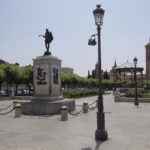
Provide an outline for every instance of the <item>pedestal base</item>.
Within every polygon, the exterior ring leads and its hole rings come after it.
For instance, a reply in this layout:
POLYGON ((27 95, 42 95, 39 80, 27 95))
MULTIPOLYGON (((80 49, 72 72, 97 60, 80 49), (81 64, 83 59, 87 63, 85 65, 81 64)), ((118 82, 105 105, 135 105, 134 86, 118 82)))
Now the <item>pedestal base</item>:
POLYGON ((34 101, 30 100, 32 101, 21 102, 22 113, 26 115, 49 115, 56 114, 60 113, 61 107, 62 106, 64 105, 68 107, 68 111, 74 111, 75 109, 75 102, 74 100, 64 99, 65 100, 51 101, 41 101, 43 100, 34 101))
POLYGON ((51 55, 51 52, 47 51, 44 53, 44 57, 45 56, 51 55))
POLYGON ((136 100, 134 103, 135 106, 138 106, 139 104, 138 100, 137 102, 136 100))
POLYGON ((31 100, 35 102, 42 101, 40 102, 44 101, 51 102, 55 101, 64 100, 64 97, 62 96, 55 97, 49 96, 33 96, 31 100))
POLYGON ((95 140, 98 141, 106 141, 108 138, 108 134, 106 130, 102 130, 98 129, 95 131, 95 140))

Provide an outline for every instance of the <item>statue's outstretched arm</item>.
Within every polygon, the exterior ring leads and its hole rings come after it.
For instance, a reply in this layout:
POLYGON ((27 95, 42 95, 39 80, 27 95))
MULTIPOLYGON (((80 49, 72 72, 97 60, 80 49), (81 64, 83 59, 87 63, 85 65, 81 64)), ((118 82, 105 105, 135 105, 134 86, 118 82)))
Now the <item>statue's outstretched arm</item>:
POLYGON ((37 36, 41 37, 45 38, 45 35, 40 34, 40 35, 37 36))

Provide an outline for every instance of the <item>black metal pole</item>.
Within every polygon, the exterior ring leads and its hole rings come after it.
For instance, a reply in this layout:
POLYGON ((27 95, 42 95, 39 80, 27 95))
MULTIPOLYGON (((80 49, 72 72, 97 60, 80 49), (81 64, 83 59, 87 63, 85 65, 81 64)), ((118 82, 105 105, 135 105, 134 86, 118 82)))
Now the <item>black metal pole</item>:
POLYGON ((103 141, 107 140, 108 136, 107 131, 105 129, 105 116, 103 104, 102 85, 102 81, 101 66, 101 28, 98 24, 97 28, 98 36, 98 76, 99 86, 98 99, 97 104, 98 108, 97 117, 97 128, 95 134, 95 139, 98 141, 103 141))
POLYGON ((137 80, 136 67, 136 63, 135 65, 135 69, 134 73, 135 79, 135 103, 134 103, 137 107, 139 104, 138 100, 138 96, 137 93, 138 95, 137 90, 137 80))

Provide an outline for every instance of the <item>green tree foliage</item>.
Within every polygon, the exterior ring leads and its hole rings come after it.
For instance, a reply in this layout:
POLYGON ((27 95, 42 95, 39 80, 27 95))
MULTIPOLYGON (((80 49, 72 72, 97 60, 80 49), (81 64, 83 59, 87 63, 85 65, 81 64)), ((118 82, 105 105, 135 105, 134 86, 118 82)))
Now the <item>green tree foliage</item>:
POLYGON ((75 87, 79 84, 80 78, 78 75, 70 73, 63 73, 62 72, 61 77, 62 86, 70 88, 73 87, 75 87))
MULTIPOLYGON (((29 89, 30 92, 32 85, 33 87, 33 72, 31 64, 24 67, 20 67, 19 65, 15 64, 2 64, 4 65, 0 65, 0 87, 2 83, 6 83, 7 87, 14 85, 16 86, 16 93, 19 84, 25 84, 29 89)), ((91 76, 90 78, 86 77, 82 77, 76 74, 70 73, 66 73, 62 72, 61 75, 61 77, 62 87, 67 88, 98 88, 99 83, 97 79, 96 79, 91 76)), ((119 87, 123 85, 125 83, 121 82, 114 82, 110 80, 103 80, 102 83, 103 88, 106 88, 111 89, 114 87, 119 87)), ((107 72, 106 75, 107 77, 107 72)))
POLYGON ((4 65, 0 65, 0 89, 1 91, 1 86, 4 81, 4 65))
POLYGON ((12 83, 16 86, 15 91, 16 95, 18 90, 18 85, 21 84, 22 80, 22 69, 16 64, 11 66, 12 68, 12 79, 13 79, 12 83))
POLYGON ((33 73, 32 66, 30 65, 28 65, 22 68, 22 82, 23 84, 24 82, 25 86, 26 84, 29 89, 29 93, 30 95, 31 87, 33 84, 33 73))
POLYGON ((12 86, 10 85, 15 85, 16 89, 15 87, 15 92, 17 95, 18 85, 21 84, 26 84, 29 88, 30 90, 31 88, 31 86, 33 82, 33 77, 32 66, 30 65, 23 67, 21 67, 17 64, 4 64, 0 65, 0 88, 2 83, 6 83, 7 87, 7 91, 9 91, 8 87, 12 86))
MULTIPOLYGON (((62 86, 66 88, 66 87, 71 88, 81 87, 85 88, 83 87, 90 88, 98 88, 99 82, 97 81, 99 80, 91 77, 91 78, 82 77, 78 75, 75 74, 63 73, 61 75, 62 86)), ((102 86, 105 90, 105 88, 110 89, 112 89, 114 87, 120 87, 125 84, 123 83, 125 82, 114 82, 110 80, 106 79, 108 80, 104 79, 106 80, 102 80, 102 86)))
POLYGON ((6 64, 4 67, 4 81, 6 82, 7 86, 7 90, 8 92, 8 87, 11 85, 15 85, 16 87, 15 93, 17 93, 17 90, 18 86, 21 82, 21 67, 20 69, 19 65, 13 64, 6 64))

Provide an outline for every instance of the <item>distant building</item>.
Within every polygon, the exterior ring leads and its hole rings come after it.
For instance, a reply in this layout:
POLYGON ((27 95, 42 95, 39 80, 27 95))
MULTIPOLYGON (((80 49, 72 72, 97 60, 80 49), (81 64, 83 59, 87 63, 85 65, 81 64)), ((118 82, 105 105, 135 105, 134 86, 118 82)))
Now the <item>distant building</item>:
POLYGON ((114 65, 110 71, 110 80, 114 81, 118 80, 116 78, 116 70, 115 69, 117 66, 116 59, 114 65))
MULTIPOLYGON (((127 61, 124 63, 120 65, 117 65, 116 60, 115 63, 113 67, 112 66, 111 75, 111 79, 114 81, 127 81, 133 83, 134 81, 134 68, 135 70, 134 64, 129 62, 130 61, 127 61)), ((137 74, 137 78, 142 82, 143 85, 143 77, 144 79, 143 70, 144 70, 143 67, 141 67, 137 66, 136 70, 137 74)))
POLYGON ((150 80, 150 42, 149 42, 145 45, 146 51, 146 76, 147 80, 150 80))
MULTIPOLYGON (((95 67, 92 71, 91 73, 91 77, 97 79, 99 78, 99 73, 98 62, 97 64, 96 62, 95 67)), ((102 69, 101 71, 101 75, 102 79, 104 79, 109 80, 110 78, 110 72, 107 72, 107 70, 103 71, 102 69)))
POLYGON ((72 68, 66 67, 62 67, 61 70, 63 73, 68 73, 73 74, 74 73, 74 69, 72 68))

